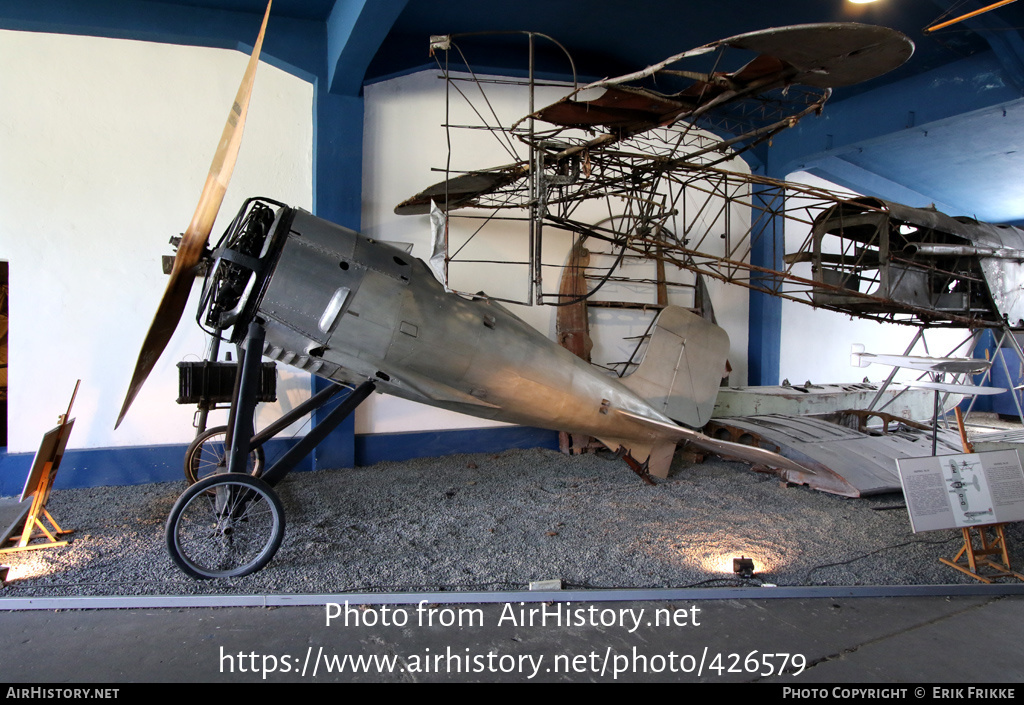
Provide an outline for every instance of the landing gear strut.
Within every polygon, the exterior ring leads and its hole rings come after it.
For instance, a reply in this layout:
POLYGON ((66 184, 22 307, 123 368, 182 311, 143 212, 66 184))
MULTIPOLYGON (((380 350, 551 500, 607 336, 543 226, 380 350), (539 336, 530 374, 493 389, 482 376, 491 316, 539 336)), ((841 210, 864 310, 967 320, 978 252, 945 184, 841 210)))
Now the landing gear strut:
POLYGON ((262 322, 257 319, 250 323, 244 346, 239 345, 239 380, 231 407, 228 426, 210 431, 196 439, 190 450, 197 462, 185 466, 194 470, 196 481, 179 497, 168 518, 165 531, 166 545, 171 558, 186 574, 199 579, 240 577, 262 569, 273 557, 283 541, 285 522, 283 506, 273 488, 362 402, 375 388, 373 381, 366 381, 352 391, 318 424, 269 468, 264 469, 262 445, 298 418, 321 407, 349 388, 336 382, 254 436, 253 416, 260 373, 260 354, 266 334, 262 322))

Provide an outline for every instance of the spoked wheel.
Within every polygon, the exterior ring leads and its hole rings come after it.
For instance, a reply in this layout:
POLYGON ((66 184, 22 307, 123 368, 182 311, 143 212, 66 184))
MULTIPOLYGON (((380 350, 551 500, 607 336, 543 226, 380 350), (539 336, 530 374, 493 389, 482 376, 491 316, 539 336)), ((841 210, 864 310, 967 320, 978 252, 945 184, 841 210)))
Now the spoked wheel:
MULTIPOLYGON (((227 455, 225 444, 227 426, 217 426, 207 430, 195 438, 185 452, 184 469, 187 481, 192 484, 212 475, 225 472, 227 468, 227 455)), ((251 449, 245 473, 259 477, 264 467, 264 453, 261 447, 251 449)))
POLYGON ((273 489, 265 482, 257 478, 239 473, 222 473, 199 481, 189 487, 178 499, 168 517, 165 534, 168 551, 172 559, 184 572, 197 579, 239 577, 253 573, 267 564, 278 550, 284 535, 285 521, 282 504, 273 489))

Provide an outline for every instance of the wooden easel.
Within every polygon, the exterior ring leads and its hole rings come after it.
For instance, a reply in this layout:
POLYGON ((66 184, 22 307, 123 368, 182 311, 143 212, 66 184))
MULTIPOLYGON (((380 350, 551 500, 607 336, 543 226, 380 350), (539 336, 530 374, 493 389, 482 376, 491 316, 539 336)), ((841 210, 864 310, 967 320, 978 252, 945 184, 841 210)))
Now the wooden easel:
POLYGON ((32 503, 25 520, 24 528, 16 546, 0 549, 0 554, 48 548, 67 545, 69 541, 57 539, 74 531, 62 529, 45 508, 74 422, 69 416, 80 384, 80 379, 76 384, 66 413, 59 418, 58 425, 44 435, 22 493, 21 502, 32 496, 32 503), (43 542, 31 543, 36 539, 43 539, 43 542), (49 523, 50 529, 43 522, 43 518, 49 523))
POLYGON ((1011 577, 1024 581, 1024 575, 1012 570, 1009 565, 1009 559, 1004 528, 1006 524, 991 524, 974 527, 965 527, 961 529, 963 535, 964 545, 953 559, 939 558, 941 562, 984 583, 991 583, 994 578, 1011 577), (972 528, 978 532, 981 546, 976 549, 971 534, 972 528), (979 567, 985 567, 994 571, 983 575, 979 572, 979 567), (988 557, 999 555, 1001 562, 988 557))
MULTIPOLYGON (((961 528, 964 544, 960 550, 952 559, 940 558, 941 562, 982 582, 989 584, 996 578, 1011 577, 1024 581, 1024 575, 1014 571, 1010 568, 1007 542, 1003 523, 961 528), (981 547, 975 548, 971 533, 972 529, 978 532, 981 547), (994 571, 983 575, 978 571, 982 566, 994 571), (994 560, 989 556, 1000 556, 1001 562, 994 560)), ((955 414, 965 453, 974 453, 973 448, 967 439, 960 408, 955 408, 955 414)))

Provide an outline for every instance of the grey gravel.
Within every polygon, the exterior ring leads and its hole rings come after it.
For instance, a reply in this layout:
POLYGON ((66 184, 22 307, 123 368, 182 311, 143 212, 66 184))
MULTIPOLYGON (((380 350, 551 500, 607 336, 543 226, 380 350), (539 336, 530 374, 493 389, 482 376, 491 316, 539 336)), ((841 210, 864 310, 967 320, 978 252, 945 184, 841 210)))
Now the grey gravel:
MULTIPOLYGON (((290 474, 278 487, 288 517, 285 539, 275 558, 260 572, 243 578, 195 581, 178 571, 164 549, 164 523, 185 481, 124 487, 107 487, 54 491, 48 509, 64 528, 75 529, 71 546, 7 555, 13 581, 1 594, 7 597, 227 594, 326 594, 352 592, 440 590, 473 591, 524 589, 530 581, 561 579, 567 588, 646 588, 753 585, 810 586, 974 584, 974 580, 938 562, 956 553, 962 542, 959 530, 912 534, 901 494, 851 500, 781 483, 775 476, 754 473, 748 465, 713 459, 692 466, 677 458, 669 478, 652 487, 644 484, 620 461, 596 455, 569 457, 552 450, 530 449, 384 463, 362 468, 290 474), (758 574, 750 581, 737 580, 721 563, 739 554, 755 557, 758 574)), ((1020 564, 1024 535, 1021 523, 1007 528, 1012 565, 1020 564)))

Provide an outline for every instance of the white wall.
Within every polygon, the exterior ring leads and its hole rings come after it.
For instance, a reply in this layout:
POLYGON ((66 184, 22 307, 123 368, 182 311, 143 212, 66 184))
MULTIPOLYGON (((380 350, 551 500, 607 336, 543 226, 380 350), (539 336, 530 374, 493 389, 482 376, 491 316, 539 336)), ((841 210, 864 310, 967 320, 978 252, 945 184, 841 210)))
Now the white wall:
MULTIPOLYGON (((866 351, 878 354, 903 354, 917 332, 915 327, 862 319, 789 301, 783 301, 780 364, 780 380, 787 379, 793 384, 801 384, 808 380, 826 384, 861 382, 866 376, 873 382, 882 382, 891 371, 891 367, 873 364, 866 368, 853 367, 850 363, 852 344, 857 343, 865 345, 866 351)), ((929 354, 939 356, 947 355, 967 337, 968 330, 932 330, 925 335, 929 354)), ((796 252, 805 239, 811 227, 786 221, 786 253, 796 252)), ((834 184, 804 172, 790 174, 787 180, 835 191, 844 191, 834 184)), ((895 378, 898 382, 917 379, 922 373, 901 369, 895 378)), ((810 263, 799 265, 793 272, 811 279, 810 263)), ((919 344, 912 352, 916 355, 926 355, 924 345, 919 344)), ((957 354, 966 357, 968 348, 963 348, 957 354)))
MULTIPOLYGON (((446 115, 445 82, 432 70, 365 86, 362 224, 364 234, 375 239, 413 244, 413 255, 425 259, 431 254, 428 216, 397 216, 393 211, 395 205, 444 178, 443 169, 448 161, 448 138, 442 126, 446 120, 453 124, 477 124, 480 120, 454 92, 450 113, 446 115)), ((360 433, 473 427, 494 425, 488 422, 375 395, 357 411, 356 430, 360 433)), ((718 321, 730 334, 734 384, 746 381, 748 293, 743 287, 708 282, 718 321)), ((453 287, 469 292, 484 291, 492 296, 526 299, 528 278, 524 267, 503 265, 452 265, 449 278, 453 287)), ((623 343, 623 337, 644 334, 649 318, 629 312, 591 310, 591 321, 595 361, 616 361, 628 358, 632 343, 623 343)), ((485 130, 451 130, 451 170, 458 171, 507 165, 527 156, 521 145, 511 155, 485 130)), ((526 225, 504 223, 490 226, 462 253, 462 257, 525 259, 527 251, 526 225)), ((479 101, 477 88, 464 82, 460 88, 474 99, 491 124, 510 125, 528 113, 528 95, 520 86, 486 85, 490 107, 479 101)), ((555 337, 555 307, 546 306, 512 306, 512 310, 551 338, 555 337)), ((562 266, 572 242, 570 236, 546 228, 543 262, 562 266)), ((600 294, 610 299, 655 301, 652 292, 609 287, 600 294)), ((606 205, 595 201, 575 216, 593 223, 609 215, 606 205)), ((555 101, 568 92, 560 87, 540 90, 535 101, 538 108, 555 101)), ((452 218, 450 241, 467 237, 475 225, 452 218)), ((558 271, 547 268, 544 275, 545 292, 558 292, 558 271)), ((693 299, 689 291, 672 295, 670 302, 689 306, 693 299)), ((678 281, 693 282, 692 274, 670 272, 678 281)), ((737 158, 727 167, 746 170, 746 165, 737 158)), ((749 216, 745 213, 734 213, 738 227, 749 216)), ((708 242, 721 243, 715 232, 708 242)), ((707 226, 711 229, 723 227, 721 222, 707 226)), ((681 222, 670 225, 681 233, 681 222)))
MULTIPOLYGON (((76 379, 83 380, 73 413, 78 419, 70 441, 72 448, 188 442, 194 434, 191 424, 195 408, 177 406, 177 360, 202 358, 206 339, 194 322, 195 295, 186 310, 185 318, 118 432, 112 431, 144 336, 167 281, 160 268, 160 255, 172 253, 167 239, 182 232, 188 225, 248 57, 241 52, 87 37, 0 31, 0 258, 10 262, 10 452, 31 451, 65 409, 76 379)), ((216 239, 247 196, 264 195, 309 209, 312 201, 312 85, 265 64, 260 65, 237 168, 213 234, 216 239)), ((308 377, 283 370, 278 393, 286 407, 308 396, 308 377)))
MULTIPOLYGON (((433 167, 444 166, 446 157, 446 138, 442 125, 445 120, 444 83, 438 79, 436 70, 423 72, 366 86, 364 92, 363 198, 362 222, 363 234, 374 239, 413 244, 412 255, 425 260, 430 257, 431 239, 428 216, 398 216, 392 211, 397 204, 443 178, 443 174, 429 171, 433 167)), ((500 424, 383 395, 373 395, 358 408, 356 416, 356 433, 370 433, 488 427, 500 424)), ((513 161, 508 153, 494 155, 492 147, 477 141, 479 157, 472 166, 495 166, 513 161)), ((469 145, 460 142, 453 146, 465 150, 469 145)), ((530 322, 537 326, 541 319, 533 318, 530 322)))

